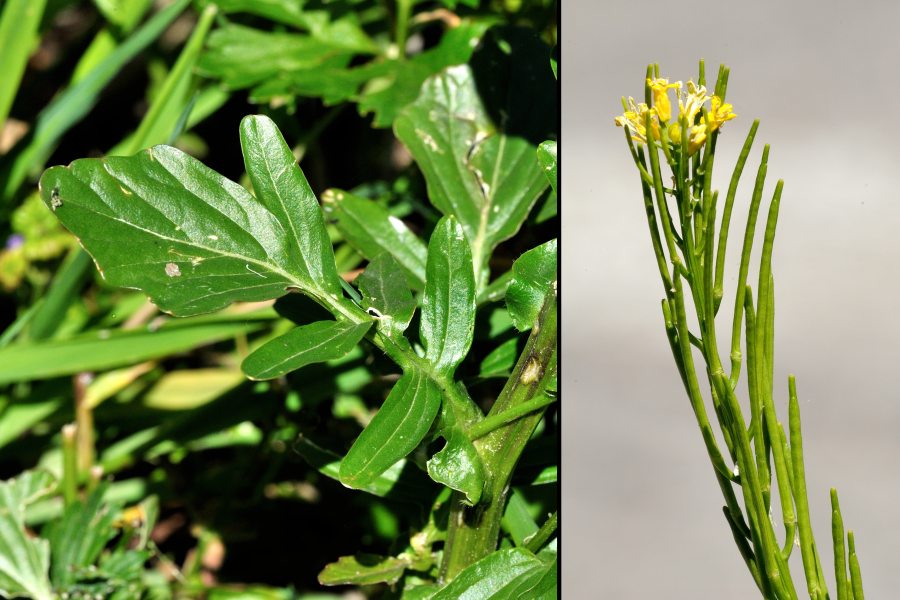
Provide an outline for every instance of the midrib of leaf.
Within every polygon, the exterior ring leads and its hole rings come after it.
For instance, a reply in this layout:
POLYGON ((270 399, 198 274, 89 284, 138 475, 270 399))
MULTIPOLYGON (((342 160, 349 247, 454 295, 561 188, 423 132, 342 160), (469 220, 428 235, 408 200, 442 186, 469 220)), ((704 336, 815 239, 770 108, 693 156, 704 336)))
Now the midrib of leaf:
POLYGON ((267 370, 263 371, 264 374, 272 371, 301 354, 307 354, 323 346, 328 345, 340 338, 346 336, 347 331, 338 331, 335 335, 312 346, 303 348, 302 351, 291 354, 279 362, 270 365, 270 366, 267 370))
MULTIPOLYGON (((249 262, 275 273, 307 292, 306 284, 291 274, 272 263, 265 262, 255 258, 233 253, 217 248, 212 248, 191 240, 183 240, 171 237, 156 231, 151 230, 116 216, 107 215, 85 206, 79 206, 80 209, 106 219, 115 221, 163 240, 180 245, 185 245, 212 253, 221 257, 232 258, 240 261, 249 262)), ((227 275, 204 275, 204 277, 219 276, 227 275)), ((263 251, 271 258, 266 250, 260 246, 263 251)), ((213 256, 208 259, 213 260, 217 256, 213 256)), ((152 263, 136 263, 140 264, 154 264, 152 263)))
MULTIPOLYGON (((481 209, 479 226, 476 238, 472 243, 473 263, 480 272, 481 269, 482 253, 484 249, 485 240, 487 236, 487 224, 490 217, 490 211, 493 204, 493 199, 496 194, 497 179, 500 171, 499 166, 502 162, 503 157, 505 153, 507 137, 501 133, 500 144, 497 154, 497 158, 493 166, 494 171, 490 186, 490 190, 485 194, 483 185, 475 174, 474 169, 470 168, 472 175, 476 179, 476 183, 484 196, 484 201, 481 209)), ((476 284, 481 280, 480 273, 476 272, 476 284)))
MULTIPOLYGON (((415 398, 418 394, 423 384, 423 374, 416 373, 412 375, 414 382, 406 391, 403 395, 404 397, 415 398)), ((391 444, 382 444, 378 450, 369 456, 368 461, 364 463, 365 467, 359 470, 364 471, 380 456, 387 450, 391 448, 391 444)), ((406 411, 403 417, 399 422, 404 423, 412 411, 413 402, 406 402, 406 411)))
MULTIPOLYGON (((288 210, 281 191, 280 186, 272 185, 292 235, 292 241, 299 245, 300 239, 292 215, 288 210)), ((279 179, 292 165, 280 170, 276 176, 273 171, 268 152, 263 152, 262 154, 265 167, 270 179, 273 183, 279 181, 279 179)), ((310 278, 314 278, 314 271, 304 255, 302 251, 298 252, 299 260, 303 263, 310 278)))
POLYGON ((444 301, 448 311, 447 318, 442 319, 442 331, 440 352, 438 352, 435 362, 439 362, 444 355, 447 343, 449 330, 450 316, 449 312, 450 308, 452 286, 453 282, 452 277, 453 272, 450 258, 446 253, 442 255, 447 266, 448 281, 445 287, 446 291, 444 301))

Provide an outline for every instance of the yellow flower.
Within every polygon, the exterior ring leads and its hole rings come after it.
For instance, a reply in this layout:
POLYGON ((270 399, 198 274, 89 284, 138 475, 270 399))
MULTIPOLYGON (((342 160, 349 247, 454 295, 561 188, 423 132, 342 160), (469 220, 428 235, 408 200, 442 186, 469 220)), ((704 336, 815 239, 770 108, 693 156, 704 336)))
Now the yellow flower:
POLYGON ((710 133, 720 128, 723 123, 729 120, 734 119, 737 115, 732 112, 733 108, 731 104, 722 102, 722 99, 717 96, 712 96, 710 103, 711 106, 705 117, 705 122, 710 133))
POLYGON ((681 80, 670 84, 668 79, 659 78, 650 80, 648 77, 647 84, 651 89, 653 97, 653 106, 656 110, 660 121, 664 123, 668 122, 671 117, 671 104, 667 93, 669 89, 680 90, 682 85, 681 80))
POLYGON ((682 91, 682 82, 669 83, 668 79, 657 78, 653 79, 647 78, 647 83, 652 93, 653 107, 643 103, 637 103, 629 96, 624 114, 615 118, 615 125, 628 128, 632 138, 639 143, 647 143, 647 120, 649 114, 650 134, 654 140, 661 140, 661 127, 666 127, 669 142, 678 148, 682 142, 682 123, 686 123, 688 131, 688 154, 693 155, 703 146, 711 134, 721 128, 722 124, 736 117, 731 104, 724 103, 720 97, 709 94, 705 86, 700 86, 689 80, 682 91), (679 108, 678 120, 669 123, 671 116, 671 105, 668 95, 668 89, 676 89, 679 108), (708 101, 709 106, 703 117, 699 117, 708 101))
MULTIPOLYGON (((708 134, 707 125, 705 123, 691 126, 689 130, 688 149, 688 154, 692 155, 705 143, 708 134)), ((668 134, 671 141, 677 145, 680 145, 682 140, 682 131, 679 123, 672 123, 668 129, 668 134)))
POLYGON ((646 120, 647 114, 651 114, 651 131, 654 139, 659 139, 659 124, 658 115, 655 108, 650 108, 644 103, 635 103, 634 98, 628 97, 628 109, 622 115, 615 118, 615 125, 627 128, 630 132, 633 139, 641 143, 646 143, 647 139, 646 134, 646 120))
POLYGON ((697 116, 704 104, 709 98, 706 88, 703 86, 696 86, 693 81, 689 80, 687 84, 687 92, 682 94, 679 98, 679 119, 686 118, 689 125, 693 125, 697 116))

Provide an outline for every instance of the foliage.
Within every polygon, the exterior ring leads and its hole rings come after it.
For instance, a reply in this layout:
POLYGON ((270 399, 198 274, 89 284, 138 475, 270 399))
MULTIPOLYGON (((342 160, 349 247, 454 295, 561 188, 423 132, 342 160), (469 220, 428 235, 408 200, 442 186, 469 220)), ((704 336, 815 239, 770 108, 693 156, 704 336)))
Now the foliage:
MULTIPOLYGON (((711 188, 716 146, 724 124, 735 118, 731 104, 725 103, 729 70, 721 66, 712 91, 707 90, 702 60, 698 82, 671 82, 659 76, 658 64, 647 68, 644 103, 623 99, 625 112, 615 123, 624 128, 629 149, 639 172, 652 243, 665 296, 662 305, 665 328, 676 366, 682 379, 725 502, 723 513, 742 557, 763 598, 796 599, 799 595, 788 563, 795 546, 799 547, 809 598, 828 598, 827 587, 813 533, 807 497, 799 404, 794 376, 788 378, 788 431, 776 412, 773 378, 774 364, 774 283, 772 253, 784 181, 777 181, 769 206, 760 258, 756 303, 748 280, 751 254, 767 173, 769 145, 762 150, 747 218, 738 273, 731 332, 729 373, 720 356, 715 318, 721 306, 728 234, 738 186, 760 122, 753 121, 734 169, 717 227, 718 193, 711 188), (714 434, 694 360, 695 352, 703 358, 710 399, 727 455, 714 434), (738 398, 738 386, 745 356, 750 414, 749 422, 738 398), (773 488, 777 488, 784 538, 779 544, 773 512, 773 488), (673 87, 679 95, 677 115, 667 94, 673 87), (671 177, 662 175, 663 161, 671 170, 671 177)), ((863 598, 862 584, 852 531, 845 533, 836 491, 832 488, 832 529, 838 599, 863 598)))
POLYGON ((0 591, 12 597, 331 598, 320 586, 355 586, 369 597, 556 597, 557 380, 556 375, 556 104, 554 3, 408 2, 286 0, 149 3, 118 0, 29 2, 9 1, 0 17, 0 50, 11 47, 9 77, 0 82, 0 111, 15 137, 0 148, 0 227, 9 240, 0 254, 0 279, 11 314, 0 337, 0 533, 0 591), (60 37, 64 19, 85 24, 70 38, 60 37), (478 584, 486 568, 497 585, 478 584))

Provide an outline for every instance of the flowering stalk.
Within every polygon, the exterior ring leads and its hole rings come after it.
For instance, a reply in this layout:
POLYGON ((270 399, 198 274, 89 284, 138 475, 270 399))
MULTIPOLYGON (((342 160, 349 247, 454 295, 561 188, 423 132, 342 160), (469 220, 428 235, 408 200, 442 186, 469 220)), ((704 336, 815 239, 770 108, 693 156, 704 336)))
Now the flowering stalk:
MULTIPOLYGON (((716 143, 725 123, 736 117, 731 104, 725 102, 729 70, 721 66, 712 93, 706 87, 704 65, 701 60, 699 81, 673 82, 659 76, 658 64, 648 67, 643 102, 623 98, 624 113, 614 123, 623 128, 630 152, 639 173, 650 234, 665 297, 661 303, 667 336, 725 502, 724 513, 739 550, 764 599, 793 600, 799 597, 788 564, 795 544, 799 547, 809 598, 827 599, 827 589, 811 526, 807 499, 799 408, 794 377, 789 378, 789 415, 787 432, 778 417, 773 399, 774 318, 774 283, 771 262, 783 181, 778 180, 768 207, 758 278, 756 303, 748 281, 751 251, 765 184, 769 147, 765 145, 757 172, 744 234, 732 323, 728 372, 719 353, 715 320, 723 297, 724 260, 736 191, 758 129, 758 121, 753 121, 730 179, 721 219, 717 219, 719 193, 711 189, 716 143), (738 384, 745 355, 750 415, 748 424, 738 398, 738 384), (771 516, 774 474, 784 530, 780 541, 771 516), (692 349, 696 348, 703 358, 708 400, 704 396, 692 349), (715 433, 706 407, 711 406, 725 451, 715 433), (690 330, 687 311, 695 312, 697 331, 690 330), (677 97, 678 114, 673 111, 670 91, 677 97), (742 325, 745 353, 741 352, 742 325), (670 173, 663 176, 663 163, 670 173)), ((831 490, 837 600, 861 600, 862 584, 854 545, 846 557, 843 523, 835 490, 831 490)))

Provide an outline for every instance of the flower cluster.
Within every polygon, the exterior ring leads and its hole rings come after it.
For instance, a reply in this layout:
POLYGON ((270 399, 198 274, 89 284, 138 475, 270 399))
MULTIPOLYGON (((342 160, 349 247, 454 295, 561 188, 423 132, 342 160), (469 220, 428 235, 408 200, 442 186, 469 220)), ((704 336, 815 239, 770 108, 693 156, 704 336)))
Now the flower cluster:
POLYGON ((650 134, 654 140, 660 140, 663 132, 670 142, 680 147, 682 141, 682 123, 686 123, 688 130, 688 152, 692 155, 704 144, 710 134, 719 129, 723 123, 737 117, 732 111, 732 105, 724 102, 719 96, 709 94, 704 86, 699 86, 690 81, 684 86, 680 80, 670 84, 668 79, 658 78, 646 80, 652 95, 652 107, 644 103, 636 103, 633 98, 628 97, 625 113, 615 118, 615 125, 628 128, 633 139, 646 144, 647 138, 648 114, 649 118, 650 134), (668 92, 673 88, 677 94, 679 114, 672 122, 672 107, 668 92), (708 108, 703 108, 708 102, 708 108))

